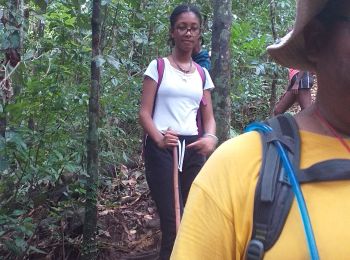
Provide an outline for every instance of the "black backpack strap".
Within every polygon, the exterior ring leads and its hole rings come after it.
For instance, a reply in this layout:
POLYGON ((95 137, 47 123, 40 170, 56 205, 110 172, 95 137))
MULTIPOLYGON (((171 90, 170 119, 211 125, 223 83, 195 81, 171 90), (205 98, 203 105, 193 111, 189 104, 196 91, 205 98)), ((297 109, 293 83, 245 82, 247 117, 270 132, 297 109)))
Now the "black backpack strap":
POLYGON ((298 178, 299 183, 316 182, 331 181, 346 180, 350 180, 350 160, 344 159, 334 159, 332 160, 322 161, 322 162, 315 164, 308 168, 303 170, 300 170, 297 175, 297 180, 298 178))
POLYGON ((287 154, 295 169, 299 169, 300 157, 300 139, 297 124, 292 116, 285 114, 270 119, 266 122, 272 127, 274 131, 267 134, 261 134, 263 148, 262 165, 255 193, 253 220, 253 226, 252 237, 246 252, 246 259, 250 260, 263 258, 264 252, 271 248, 278 238, 282 230, 290 209, 294 196, 293 192, 289 183, 288 177, 284 170, 278 153, 273 141, 278 140, 286 147, 287 154))

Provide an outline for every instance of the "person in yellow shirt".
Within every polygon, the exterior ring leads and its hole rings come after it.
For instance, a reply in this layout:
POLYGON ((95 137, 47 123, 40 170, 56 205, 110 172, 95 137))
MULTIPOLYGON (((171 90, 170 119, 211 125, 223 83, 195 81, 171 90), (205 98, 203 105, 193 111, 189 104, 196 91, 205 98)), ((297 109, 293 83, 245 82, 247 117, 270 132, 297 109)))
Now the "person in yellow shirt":
MULTIPOLYGON (((350 5, 350 0, 298 0, 294 29, 277 44, 271 45, 267 49, 272 58, 283 66, 315 72, 318 82, 318 91, 315 103, 294 116, 298 126, 301 141, 300 156, 300 168, 304 169, 322 161, 334 159, 350 159, 350 5)), ((171 259, 177 260, 181 259, 204 260, 245 259, 247 247, 252 238, 254 199, 257 183, 262 162, 262 146, 260 134, 256 132, 248 132, 224 143, 215 151, 206 163, 192 185, 187 204, 173 250, 171 259)), ((306 203, 319 255, 312 259, 349 259, 350 251, 348 244, 350 240, 350 181, 338 180, 339 181, 313 182, 300 185, 306 203)), ((297 203, 294 199, 285 223, 278 239, 271 248, 265 252, 264 259, 311 259, 304 230, 297 203)))

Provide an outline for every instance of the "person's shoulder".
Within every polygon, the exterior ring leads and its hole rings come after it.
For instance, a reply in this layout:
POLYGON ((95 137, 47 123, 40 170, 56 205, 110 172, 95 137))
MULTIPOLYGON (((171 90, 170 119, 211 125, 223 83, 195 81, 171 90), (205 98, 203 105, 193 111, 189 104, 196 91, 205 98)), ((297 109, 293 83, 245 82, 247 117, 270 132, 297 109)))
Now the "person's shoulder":
POLYGON ((158 62, 158 60, 157 62, 158 58, 154 59, 149 63, 149 66, 156 67, 158 62))
POLYGON ((211 155, 194 181, 193 186, 205 193, 208 197, 212 199, 225 215, 232 219, 233 204, 240 203, 245 203, 251 192, 255 190, 256 181, 257 181, 261 164, 261 156, 262 152, 260 136, 258 132, 249 132, 231 139, 225 142, 211 155))
POLYGON ((144 71, 144 76, 146 76, 152 79, 157 82, 158 80, 158 72, 157 63, 157 59, 153 59, 149 64, 145 72, 144 71))
POLYGON ((157 59, 153 59, 148 65, 147 68, 148 72, 150 70, 154 71, 152 70, 157 69, 157 59))
POLYGON ((255 150, 259 148, 260 145, 261 147, 261 138, 259 133, 255 131, 251 131, 253 132, 249 132, 241 134, 226 141, 221 145, 218 147, 217 152, 225 154, 243 154, 247 152, 249 152, 253 149, 255 150))
POLYGON ((220 145, 210 157, 206 163, 202 170, 203 174, 198 178, 198 182, 203 181, 210 184, 215 178, 230 180, 240 179, 248 181, 253 176, 251 171, 255 171, 260 166, 262 155, 262 146, 260 134, 254 131, 242 134, 227 141, 220 145))

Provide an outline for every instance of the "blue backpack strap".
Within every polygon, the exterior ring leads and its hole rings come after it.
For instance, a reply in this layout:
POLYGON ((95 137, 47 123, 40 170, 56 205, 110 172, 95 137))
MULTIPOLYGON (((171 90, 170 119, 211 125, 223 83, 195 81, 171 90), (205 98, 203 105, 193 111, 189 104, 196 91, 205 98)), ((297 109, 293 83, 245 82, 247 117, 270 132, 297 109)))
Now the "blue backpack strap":
POLYGON ((298 128, 294 119, 290 115, 287 114, 278 116, 267 121, 274 131, 267 134, 261 134, 263 149, 262 166, 260 170, 260 174, 255 193, 253 220, 253 228, 251 240, 248 245, 246 252, 246 259, 253 260, 262 259, 265 252, 273 246, 279 237, 289 213, 294 196, 287 174, 281 164, 280 159, 274 151, 277 150, 271 142, 275 140, 281 141, 286 149, 287 155, 292 163, 299 183, 345 180, 350 180, 350 160, 346 159, 336 159, 324 161, 315 164, 306 169, 300 170, 300 140, 298 128))

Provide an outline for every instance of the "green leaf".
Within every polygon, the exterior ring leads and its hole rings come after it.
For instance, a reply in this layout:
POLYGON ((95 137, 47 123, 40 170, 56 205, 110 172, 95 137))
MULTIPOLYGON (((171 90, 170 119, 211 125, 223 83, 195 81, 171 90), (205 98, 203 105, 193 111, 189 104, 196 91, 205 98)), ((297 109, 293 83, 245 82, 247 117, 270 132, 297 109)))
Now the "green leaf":
POLYGON ((105 60, 102 55, 98 55, 93 58, 93 59, 96 63, 97 68, 98 67, 101 67, 105 62, 105 60))
POLYGON ((16 209, 18 210, 14 210, 11 215, 12 216, 17 217, 22 215, 25 214, 26 211, 24 210, 20 210, 16 209))
POLYGON ((136 13, 136 17, 140 20, 143 20, 144 22, 145 19, 144 15, 141 13, 136 13))
POLYGON ((111 0, 102 0, 101 3, 102 6, 104 6, 111 3, 111 0))
POLYGON ((66 170, 73 173, 77 171, 80 167, 81 166, 75 165, 69 163, 64 166, 66 170))
POLYGON ((38 253, 47 255, 47 252, 41 250, 33 246, 30 246, 29 249, 31 251, 38 253))
POLYGON ((10 44, 11 44, 11 48, 19 48, 20 44, 20 36, 18 32, 11 34, 9 38, 10 44))
POLYGON ((71 18, 65 20, 65 25, 71 26, 75 26, 74 25, 76 21, 76 18, 75 17, 71 17, 71 18))
POLYGON ((11 44, 11 43, 8 39, 4 39, 2 42, 1 47, 2 49, 6 49, 10 48, 11 44))
POLYGON ((112 84, 115 86, 119 85, 118 84, 118 80, 117 79, 113 77, 111 80, 112 84))
POLYGON ((7 142, 12 143, 13 143, 19 148, 21 148, 25 150, 27 149, 27 145, 24 142, 21 136, 18 134, 14 132, 7 132, 7 142))
POLYGON ((129 161, 129 158, 125 152, 126 151, 123 151, 122 156, 126 163, 127 162, 129 161))
POLYGON ((120 66, 120 62, 113 57, 114 56, 108 55, 107 56, 107 62, 113 66, 116 70, 119 70, 120 66))
POLYGON ((62 153, 58 152, 60 151, 55 150, 53 151, 55 155, 56 155, 58 159, 62 161, 63 160, 63 156, 62 153))
POLYGON ((8 161, 0 155, 0 172, 2 172, 6 170, 7 168, 8 170, 9 165, 8 161))
POLYGON ((24 61, 31 60, 34 56, 34 50, 31 49, 29 50, 23 55, 23 59, 24 61))
POLYGON ((18 249, 19 247, 21 251, 22 252, 26 249, 27 245, 27 243, 24 239, 20 237, 16 237, 15 239, 15 243, 18 249))
POLYGON ((5 244, 7 250, 11 251, 12 252, 17 255, 21 254, 22 251, 18 248, 17 243, 13 243, 15 242, 11 239, 7 240, 6 239, 3 243, 5 244))

